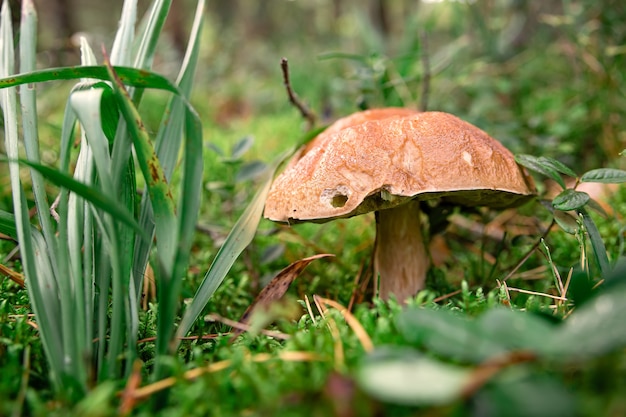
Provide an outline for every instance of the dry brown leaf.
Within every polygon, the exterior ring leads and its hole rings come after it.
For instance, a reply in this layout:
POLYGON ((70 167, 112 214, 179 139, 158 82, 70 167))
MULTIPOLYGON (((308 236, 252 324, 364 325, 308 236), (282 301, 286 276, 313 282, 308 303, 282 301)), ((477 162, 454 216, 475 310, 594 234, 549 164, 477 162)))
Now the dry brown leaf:
POLYGON ((8 268, 1 264, 0 265, 0 273, 7 276, 10 279, 19 285, 23 288, 25 287, 25 283, 23 277, 23 275, 8 268))
MULTIPOLYGON (((255 310, 266 307, 278 300, 285 294, 291 284, 300 273, 314 260, 326 257, 335 256, 331 254, 320 254, 302 259, 294 262, 279 272, 259 294, 254 301, 243 314, 239 321, 240 323, 247 324, 255 310)), ((233 337, 243 333, 241 329, 233 329, 233 337)))

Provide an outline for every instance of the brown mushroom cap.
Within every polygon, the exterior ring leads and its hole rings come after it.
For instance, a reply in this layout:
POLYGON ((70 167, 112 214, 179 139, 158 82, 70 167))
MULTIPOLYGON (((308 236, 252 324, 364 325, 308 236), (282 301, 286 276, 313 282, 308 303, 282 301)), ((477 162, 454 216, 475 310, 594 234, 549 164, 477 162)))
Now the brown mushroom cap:
POLYGON ((525 201, 535 193, 532 179, 517 165, 511 152, 480 129, 450 114, 439 112, 421 112, 397 107, 360 112, 337 121, 308 144, 291 160, 287 167, 274 181, 266 202, 264 217, 280 222, 323 221, 391 208, 412 199, 424 200, 439 197, 464 205, 483 205, 498 208, 513 206, 525 201))

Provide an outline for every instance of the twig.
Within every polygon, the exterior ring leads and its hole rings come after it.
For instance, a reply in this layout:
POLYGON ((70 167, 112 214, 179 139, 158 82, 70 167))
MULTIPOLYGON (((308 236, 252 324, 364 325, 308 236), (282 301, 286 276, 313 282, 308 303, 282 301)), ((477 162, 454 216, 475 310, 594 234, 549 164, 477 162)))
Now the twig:
POLYGON ((508 291, 520 292, 521 293, 533 295, 541 296, 561 301, 567 301, 569 300, 565 297, 561 296, 555 296, 550 294, 538 292, 527 290, 521 289, 519 288, 507 287, 508 291))
POLYGON ((552 228, 557 222, 553 219, 549 226, 547 228, 542 235, 537 241, 507 275, 502 281, 506 281, 514 275, 517 271, 530 257, 539 247, 542 241, 545 239, 552 228))
MULTIPOLYGON (((216 321, 227 325, 239 330, 248 331, 253 327, 247 324, 238 322, 221 316, 217 314, 210 314, 206 317, 212 321, 216 321)), ((259 332, 267 336, 282 340, 288 340, 291 336, 287 334, 281 332, 264 329, 261 329, 259 332)))
POLYGON ((132 371, 127 381, 125 389, 121 394, 121 399, 119 409, 119 413, 122 417, 130 414, 135 406, 137 401, 134 394, 141 384, 141 375, 142 363, 139 359, 134 361, 132 371))
MULTIPOLYGON (((221 333, 219 334, 211 334, 195 336, 190 336, 178 337, 177 340, 185 341, 196 340, 209 340, 216 339, 221 336, 225 336, 230 333, 221 333)), ((156 336, 152 337, 149 337, 138 340, 137 344, 152 342, 156 341, 156 336)))
POLYGON ((462 290, 460 289, 451 293, 440 296, 432 300, 433 303, 437 303, 447 299, 456 295, 462 292, 462 290))
MULTIPOLYGON (((191 369, 182 374, 182 378, 170 377, 136 389, 132 392, 127 393, 137 400, 142 400, 160 391, 171 387, 177 383, 180 379, 189 380, 195 379, 206 373, 215 373, 227 369, 232 365, 233 361, 229 360, 223 360, 223 361, 212 363, 204 367, 191 369)), ((275 356, 265 353, 261 353, 249 358, 250 362, 258 363, 267 362, 271 360, 276 359, 288 362, 302 362, 321 361, 325 359, 315 353, 299 351, 282 351, 275 356)))
POLYGON ((425 30, 420 32, 421 54, 421 59, 424 73, 422 81, 422 91, 420 101, 420 111, 427 111, 430 87, 431 71, 430 67, 430 63, 428 51, 428 40, 427 33, 425 30))
POLYGON ((24 280, 23 275, 19 273, 14 271, 0 263, 0 274, 4 275, 23 288, 25 287, 25 284, 24 280))
POLYGON ((307 122, 307 130, 312 129, 315 124, 316 119, 316 115, 303 103, 302 103, 298 97, 292 89, 290 82, 289 73, 288 62, 287 58, 283 57, 280 63, 283 75, 283 82, 287 92, 290 101, 294 106, 298 108, 302 116, 307 122))

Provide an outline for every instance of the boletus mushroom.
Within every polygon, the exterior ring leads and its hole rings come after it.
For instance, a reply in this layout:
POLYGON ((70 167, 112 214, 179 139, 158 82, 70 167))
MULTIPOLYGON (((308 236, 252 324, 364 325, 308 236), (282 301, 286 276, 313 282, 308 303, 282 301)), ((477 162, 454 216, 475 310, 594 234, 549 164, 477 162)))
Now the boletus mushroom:
POLYGON ((386 299, 392 294, 400 301, 414 295, 423 287, 430 260, 422 229, 420 201, 437 198, 458 205, 503 208, 520 205, 534 194, 534 182, 516 162, 511 152, 482 130, 450 114, 441 112, 423 112, 402 108, 385 108, 363 111, 338 120, 297 152, 273 183, 266 202, 264 216, 274 221, 292 224, 300 222, 322 222, 354 216, 374 211, 376 215, 376 238, 374 252, 374 271, 379 280, 378 290, 381 298, 386 299))

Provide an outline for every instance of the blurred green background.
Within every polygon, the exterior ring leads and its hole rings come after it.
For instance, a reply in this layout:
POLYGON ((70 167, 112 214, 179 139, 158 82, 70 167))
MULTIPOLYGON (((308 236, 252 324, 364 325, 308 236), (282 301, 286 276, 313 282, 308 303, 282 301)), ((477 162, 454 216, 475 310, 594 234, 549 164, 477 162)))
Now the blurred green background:
MULTIPOLYGON (((363 106, 400 105, 452 112, 482 127, 516 152, 552 156, 581 169, 622 163, 616 157, 626 144, 623 114, 626 103, 624 76, 626 45, 626 5, 620 0, 590 1, 480 0, 476 1, 338 0, 286 1, 225 0, 208 2, 203 59, 199 66, 194 102, 207 122, 224 127, 269 114, 291 112, 282 85, 279 61, 282 56, 289 58, 293 88, 325 120, 331 120, 363 106)), ((41 67, 77 63, 76 36, 83 31, 88 32, 93 45, 110 44, 123 1, 71 0, 39 0, 41 41, 41 67)), ((184 46, 195 4, 191 0, 173 0, 168 29, 169 39, 163 41, 156 70, 172 76, 184 46)), ((279 143, 259 143, 255 146, 278 152, 279 143)))

